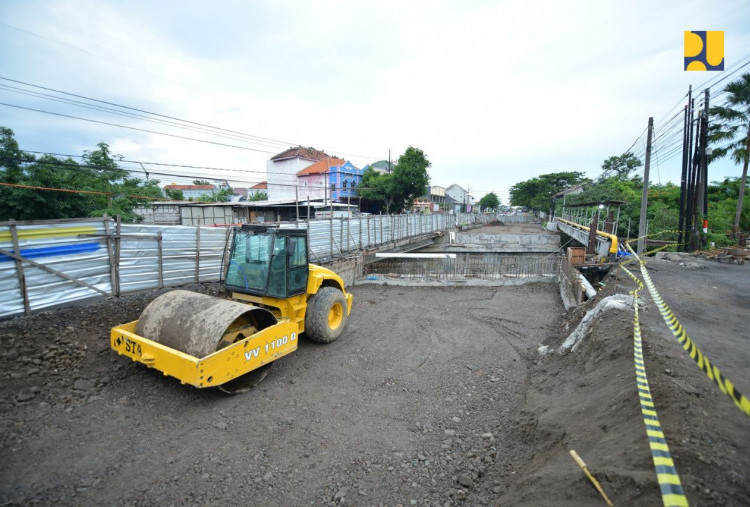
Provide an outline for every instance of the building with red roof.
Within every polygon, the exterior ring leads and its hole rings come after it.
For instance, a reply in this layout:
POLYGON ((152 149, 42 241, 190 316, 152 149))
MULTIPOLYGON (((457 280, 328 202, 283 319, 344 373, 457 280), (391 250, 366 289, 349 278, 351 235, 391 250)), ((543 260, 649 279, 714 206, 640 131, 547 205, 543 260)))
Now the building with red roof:
POLYGON ((297 196, 301 200, 307 196, 298 195, 297 188, 298 182, 297 173, 311 165, 330 156, 324 152, 311 147, 303 147, 299 146, 290 148, 272 157, 267 163, 267 189, 269 200, 294 200, 297 196))
POLYGON ((340 166, 346 162, 342 159, 331 157, 326 157, 297 172, 297 181, 299 197, 303 200, 312 199, 326 199, 331 194, 326 195, 326 190, 329 184, 330 173, 332 167, 340 166))

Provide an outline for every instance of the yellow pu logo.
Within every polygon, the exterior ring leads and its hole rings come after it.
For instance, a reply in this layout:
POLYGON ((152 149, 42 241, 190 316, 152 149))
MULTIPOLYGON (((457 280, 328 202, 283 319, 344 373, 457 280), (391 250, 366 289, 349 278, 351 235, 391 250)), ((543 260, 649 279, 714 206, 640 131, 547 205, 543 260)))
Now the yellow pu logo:
POLYGON ((724 31, 684 31, 684 71, 724 71, 724 31))

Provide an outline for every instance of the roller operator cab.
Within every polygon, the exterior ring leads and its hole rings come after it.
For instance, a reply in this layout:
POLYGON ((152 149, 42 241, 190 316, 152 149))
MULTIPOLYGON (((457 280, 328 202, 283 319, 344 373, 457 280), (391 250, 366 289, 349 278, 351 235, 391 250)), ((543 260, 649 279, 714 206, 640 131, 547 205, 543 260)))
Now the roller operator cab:
POLYGON ((235 229, 228 260, 226 264, 225 283, 227 289, 241 293, 258 296, 266 296, 282 299, 307 292, 309 268, 308 263, 307 231, 297 229, 282 229, 271 227, 246 225, 235 229))
POLYGON ((273 361, 296 350, 298 337, 303 333, 314 342, 329 343, 335 340, 343 330, 352 305, 352 296, 346 292, 343 280, 331 270, 309 263, 307 230, 254 225, 244 225, 234 228, 223 266, 224 285, 232 299, 217 298, 187 291, 175 290, 161 295, 148 305, 138 320, 111 329, 111 346, 119 353, 196 387, 217 386, 228 392, 240 392, 254 386, 264 377, 273 361))

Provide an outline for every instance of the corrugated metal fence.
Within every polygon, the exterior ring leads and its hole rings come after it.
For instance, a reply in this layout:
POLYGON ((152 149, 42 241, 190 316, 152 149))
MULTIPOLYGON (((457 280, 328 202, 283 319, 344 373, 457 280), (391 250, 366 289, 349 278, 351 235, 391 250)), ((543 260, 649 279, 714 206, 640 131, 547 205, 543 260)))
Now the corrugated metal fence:
MULTIPOLYGON (((24 313, 97 295, 117 295, 121 293, 201 281, 219 281, 224 249, 229 232, 228 228, 121 224, 111 219, 91 219, 0 223, 0 318, 24 313)), ((490 218, 480 215, 460 214, 456 215, 384 215, 313 221, 298 224, 302 228, 309 227, 311 258, 316 262, 410 237, 469 224, 486 222, 490 218)), ((292 222, 281 227, 298 227, 292 222)))
POLYGON ((282 225, 282 227, 297 227, 309 229, 309 235, 311 258, 315 262, 352 252, 367 249, 408 238, 466 225, 486 223, 493 218, 485 215, 466 214, 450 215, 411 215, 376 215, 346 218, 334 218, 304 222, 300 222, 298 226, 292 223, 282 225))

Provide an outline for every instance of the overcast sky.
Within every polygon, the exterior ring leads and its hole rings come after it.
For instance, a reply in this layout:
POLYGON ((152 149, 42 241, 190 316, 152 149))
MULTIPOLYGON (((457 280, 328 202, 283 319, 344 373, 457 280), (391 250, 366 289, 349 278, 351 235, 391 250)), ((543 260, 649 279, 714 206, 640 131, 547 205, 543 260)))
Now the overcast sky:
MULTIPOLYGON (((673 132, 663 123, 681 108, 689 83, 698 88, 721 73, 683 71, 683 31, 688 30, 724 30, 726 75, 750 58, 750 3, 745 0, 715 2, 703 1, 393 1, 207 1, 0 0, 0 77, 265 138, 227 138, 66 104, 8 89, 9 85, 26 91, 51 92, 0 79, 1 103, 237 146, 219 146, 0 105, 0 125, 13 129, 22 150, 78 154, 102 141, 128 160, 232 169, 219 171, 146 165, 150 171, 172 172, 192 177, 227 177, 237 186, 248 186, 265 179, 266 159, 290 145, 311 146, 352 161, 357 166, 400 155, 410 145, 423 149, 431 163, 431 184, 447 186, 456 182, 478 198, 493 190, 506 202, 511 185, 547 172, 575 170, 596 178, 604 158, 625 152, 645 129, 650 115, 666 133, 673 132)), ((650 181, 679 181, 680 155, 667 159, 672 138, 668 134, 657 140, 650 181)), ((740 175, 741 169, 726 162, 710 166, 710 180, 740 175)), ((175 176, 155 175, 163 183, 186 181, 175 176)), ((643 153, 645 135, 632 150, 643 153)), ((710 91, 716 94, 732 77, 710 91)))

